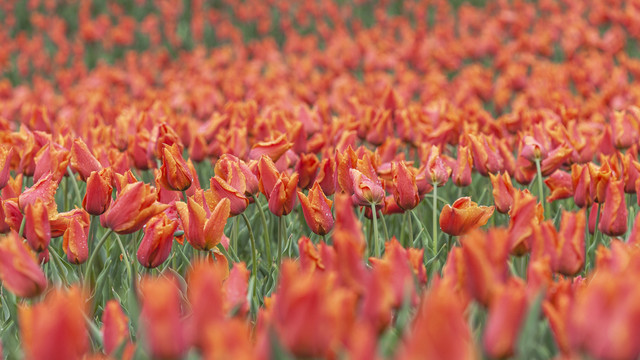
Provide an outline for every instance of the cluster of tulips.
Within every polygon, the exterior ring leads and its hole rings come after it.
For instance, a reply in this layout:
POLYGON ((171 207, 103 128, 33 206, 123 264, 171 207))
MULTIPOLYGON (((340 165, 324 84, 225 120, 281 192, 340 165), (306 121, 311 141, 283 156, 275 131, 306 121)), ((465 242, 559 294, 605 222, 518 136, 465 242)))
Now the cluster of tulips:
POLYGON ((303 358, 396 359, 554 358, 637 359, 640 355, 640 287, 634 282, 640 275, 640 97, 638 50, 640 6, 633 1, 529 2, 494 1, 482 7, 453 7, 446 1, 369 2, 206 1, 145 1, 20 1, 0 3, 4 24, 0 32, 0 190, 0 350, 7 358, 48 359, 280 359, 303 358))

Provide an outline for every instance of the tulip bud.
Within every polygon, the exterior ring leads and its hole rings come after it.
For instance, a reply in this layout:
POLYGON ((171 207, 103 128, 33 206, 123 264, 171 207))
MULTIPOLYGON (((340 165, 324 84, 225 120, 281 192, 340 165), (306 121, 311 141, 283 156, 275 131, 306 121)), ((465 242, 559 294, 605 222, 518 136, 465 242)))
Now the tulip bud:
POLYGON ((84 228, 82 223, 76 218, 72 218, 69 225, 63 235, 63 249, 69 262, 76 264, 82 264, 88 259, 88 235, 84 228))
POLYGON ((165 213, 160 213, 149 220, 145 228, 143 237, 137 252, 137 257, 140 264, 148 268, 154 268, 162 264, 170 255, 174 234, 178 226, 178 222, 170 220, 165 213))
POLYGON ((102 169, 102 165, 100 163, 91 152, 84 141, 76 137, 71 148, 70 163, 71 168, 80 175, 83 181, 87 179, 93 171, 98 171, 102 169))
POLYGON ((178 144, 175 143, 170 146, 165 144, 162 148, 162 154, 161 158, 162 162, 161 168, 162 176, 162 185, 167 189, 177 191, 183 191, 188 189, 193 181, 193 177, 187 164, 183 157, 178 144))
POLYGON ((306 197, 302 192, 298 192, 298 196, 306 222, 310 229, 315 233, 319 235, 325 235, 333 228, 334 220, 331 211, 332 201, 327 198, 322 191, 320 186, 316 181, 306 197))
POLYGON ((111 203, 113 189, 111 185, 111 172, 108 167, 102 170, 92 172, 87 179, 87 186, 85 195, 82 202, 83 208, 90 214, 96 216, 103 214, 108 208, 111 203))
POLYGON ((8 184, 10 177, 11 160, 13 156, 14 152, 13 147, 0 146, 0 189, 4 188, 8 184))
POLYGON ((32 249, 39 252, 47 248, 51 239, 51 233, 48 213, 46 208, 41 199, 37 199, 34 204, 27 205, 25 211, 25 224, 24 233, 28 243, 32 249))
POLYGON ((489 174, 490 179, 493 189, 492 193, 494 198, 494 203, 497 211, 504 214, 508 213, 511 208, 513 204, 513 198, 515 191, 511 181, 511 178, 507 172, 497 175, 489 174))
POLYGON ((277 216, 281 216, 289 214, 292 211, 296 204, 296 191, 298 180, 298 175, 296 172, 290 177, 283 173, 282 172, 269 197, 269 210, 277 216))
POLYGON ((407 166, 404 162, 400 162, 393 165, 393 184, 394 182, 393 193, 396 204, 401 208, 405 210, 410 210, 414 208, 419 204, 420 200, 415 174, 407 168, 407 166))
POLYGON ((606 189, 606 193, 598 227, 601 232, 612 237, 623 235, 627 230, 628 211, 626 205, 624 190, 624 184, 622 180, 611 180, 606 189))
POLYGON ((374 179, 371 179, 358 170, 354 169, 350 169, 349 174, 351 178, 351 187, 354 193, 352 197, 354 205, 365 206, 373 204, 379 204, 383 202, 385 196, 385 192, 380 183, 378 178, 374 179))
POLYGON ((453 169, 452 180, 456 186, 461 187, 465 187, 470 185, 472 181, 472 176, 473 161, 470 150, 468 146, 462 146, 458 145, 458 154, 456 162, 456 165, 453 169))
POLYGON ((593 200, 591 196, 591 178, 589 168, 587 165, 573 164, 571 168, 571 175, 573 191, 574 203, 579 207, 587 207, 591 204, 593 200))

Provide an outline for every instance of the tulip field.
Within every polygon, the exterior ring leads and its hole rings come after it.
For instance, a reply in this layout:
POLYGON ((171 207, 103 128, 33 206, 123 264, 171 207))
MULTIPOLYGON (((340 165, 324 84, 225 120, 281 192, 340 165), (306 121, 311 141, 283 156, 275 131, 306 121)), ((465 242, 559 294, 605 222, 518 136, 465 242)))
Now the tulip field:
POLYGON ((13 0, 0 2, 0 352, 4 359, 594 359, 640 359, 640 2, 636 0, 475 0, 310 0, 13 0))

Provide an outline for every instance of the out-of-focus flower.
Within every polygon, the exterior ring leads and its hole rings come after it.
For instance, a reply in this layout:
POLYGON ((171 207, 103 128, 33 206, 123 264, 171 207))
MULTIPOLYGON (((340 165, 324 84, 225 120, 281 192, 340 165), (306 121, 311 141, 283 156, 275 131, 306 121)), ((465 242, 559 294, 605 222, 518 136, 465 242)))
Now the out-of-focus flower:
POLYGON ((518 339, 519 330, 525 318, 527 307, 527 301, 524 283, 518 278, 512 278, 512 280, 498 290, 492 303, 489 308, 489 314, 484 332, 483 344, 485 350, 490 357, 495 358, 505 358, 513 355, 515 351, 516 340, 518 339))
POLYGON ((511 181, 511 178, 508 173, 504 172, 506 173, 496 175, 492 174, 489 174, 490 180, 493 188, 492 192, 494 199, 494 203, 497 211, 501 213, 508 213, 511 208, 513 204, 513 198, 515 191, 511 181))
POLYGON ((275 139, 270 141, 259 142, 252 147, 249 153, 249 159, 255 160, 259 159, 263 155, 267 155, 275 162, 288 150, 294 145, 287 141, 286 134, 282 134, 282 135, 275 139))
POLYGON ((14 152, 13 147, 9 147, 2 145, 4 146, 0 146, 0 189, 3 189, 8 183, 10 178, 11 160, 13 156, 14 152))
POLYGON ((39 267, 35 257, 21 239, 17 233, 13 232, 7 236, 0 240, 0 277, 4 287, 18 296, 23 297, 34 297, 39 295, 47 287, 47 280, 41 268, 39 267))
POLYGON ((468 146, 459 145, 458 147, 456 164, 452 170, 452 180, 456 186, 461 187, 465 187, 470 185, 472 181, 472 177, 473 159, 471 153, 471 151, 468 146))
POLYGON ((103 338, 104 354, 111 355, 113 353, 126 343, 130 343, 129 326, 129 320, 122 310, 120 304, 115 300, 109 300, 106 304, 102 316, 102 323, 103 325, 101 330, 103 338))
POLYGON ((533 227, 538 225, 542 221, 544 216, 543 211, 543 207, 537 203, 537 198, 525 190, 526 191, 516 191, 514 197, 514 202, 509 214, 510 218, 508 234, 511 248, 511 253, 516 256, 521 256, 529 252, 531 248, 531 237, 533 233, 533 227))
POLYGON ((462 197, 454 202, 452 206, 447 203, 442 209, 439 220, 440 227, 442 231, 450 235, 455 236, 463 235, 473 229, 477 228, 486 224, 494 211, 494 207, 478 206, 478 204, 472 201, 470 197, 462 197))
POLYGON ((550 176, 543 181, 551 191, 551 195, 546 198, 547 202, 552 202, 556 200, 568 198, 572 197, 574 195, 571 174, 568 173, 561 170, 557 170, 550 176))
POLYGON ((625 199, 624 188, 624 184, 622 180, 612 180, 608 184, 600 218, 598 229, 608 236, 619 236, 624 234, 627 230, 628 212, 625 199))

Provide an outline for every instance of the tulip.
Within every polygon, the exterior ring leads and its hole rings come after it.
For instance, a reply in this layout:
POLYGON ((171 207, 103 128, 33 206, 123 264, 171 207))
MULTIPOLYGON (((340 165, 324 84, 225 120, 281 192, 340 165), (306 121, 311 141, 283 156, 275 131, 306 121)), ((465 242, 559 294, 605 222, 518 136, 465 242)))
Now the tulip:
POLYGON ((140 321, 141 333, 148 348, 150 357, 156 359, 177 359, 182 358, 187 346, 182 319, 180 294, 177 285, 173 279, 165 278, 146 278, 141 285, 141 306, 140 321))
POLYGON ((335 178, 335 164, 334 159, 330 158, 323 158, 318 166, 318 171, 315 179, 320 185, 322 189, 324 194, 329 195, 333 195, 335 192, 336 179, 335 178))
POLYGON ((24 243, 17 233, 13 232, 7 236, 0 240, 0 278, 5 288, 20 297, 34 297, 40 295, 47 285, 47 280, 42 270, 39 266, 34 255, 24 243))
POLYGON ((96 216, 103 214, 108 208, 112 201, 111 171, 108 167, 99 171, 92 172, 87 179, 87 183, 86 192, 82 202, 83 208, 90 214, 96 216))
POLYGON ((165 189, 176 191, 185 191, 190 187, 193 181, 193 176, 186 162, 182 156, 182 154, 178 144, 175 143, 170 146, 165 144, 162 148, 162 152, 161 161, 162 159, 161 172, 162 174, 161 183, 165 189))
POLYGON ((621 180, 611 180, 606 189, 606 193, 598 227, 599 230, 603 233, 610 236, 622 236, 627 230, 628 211, 626 205, 624 190, 624 182, 621 180))
POLYGON ((69 262, 76 264, 82 264, 88 259, 88 234, 83 225, 77 218, 73 218, 70 222, 69 226, 63 234, 63 249, 69 262))
POLYGON ((343 152, 336 151, 335 156, 335 188, 341 192, 349 194, 354 192, 351 178, 350 169, 356 169, 358 157, 350 146, 343 152))
POLYGON ((249 166, 245 162, 230 154, 223 154, 216 163, 214 169, 215 175, 228 182, 233 181, 230 177, 237 176, 238 170, 244 177, 246 186, 245 195, 249 196, 255 194, 259 191, 259 183, 258 179, 249 166))
POLYGON ((451 174, 451 169, 444 163, 443 159, 440 155, 440 150, 437 146, 433 145, 429 151, 428 157, 426 161, 425 169, 427 177, 431 185, 440 187, 444 185, 448 180, 451 174))
POLYGON ((628 109, 620 111, 614 111, 613 118, 611 122, 611 127, 613 131, 615 146, 620 149, 628 148, 637 142, 638 137, 640 134, 640 109, 636 106, 630 106, 628 109))
POLYGON ((474 167, 481 175, 486 176, 490 173, 497 173, 501 171, 503 167, 503 161, 495 147, 489 144, 485 135, 477 136, 469 133, 466 138, 469 140, 474 166, 474 167))
POLYGON ((215 208, 211 211, 206 203, 200 204, 192 198, 188 198, 186 209, 183 205, 178 208, 187 240, 196 250, 209 251, 219 244, 222 238, 225 224, 230 214, 230 206, 231 202, 227 199, 223 198, 216 204, 215 208))
POLYGON ((41 199, 37 199, 34 204, 27 205, 25 211, 25 224, 24 233, 28 243, 32 249, 38 252, 47 248, 51 239, 51 232, 48 213, 44 204, 41 199))
POLYGON ((220 268, 205 262, 201 262, 195 264, 188 274, 188 296, 192 311, 194 315, 189 320, 189 325, 190 337, 193 337, 193 342, 196 346, 201 348, 206 345, 206 330, 215 327, 220 326, 219 322, 224 319, 223 306, 212 306, 212 304, 220 304, 224 303, 223 282, 224 278, 220 268))
POLYGON ((544 182, 550 190, 552 194, 545 200, 548 202, 552 202, 561 199, 570 198, 574 196, 571 174, 560 170, 556 170, 551 176, 544 180, 544 182))
POLYGON ((309 228, 315 233, 322 236, 327 234, 333 228, 334 222, 333 216, 331 212, 332 201, 325 196, 319 184, 316 181, 313 186, 309 191, 308 197, 301 192, 298 192, 298 198, 300 201, 304 217, 309 228))
POLYGON ((501 289, 496 296, 489 308, 489 314, 484 332, 484 337, 483 341, 484 349, 491 358, 504 358, 512 356, 515 351, 515 347, 519 332, 526 315, 527 307, 527 301, 524 284, 520 279, 512 278, 513 280, 501 289))
POLYGON ((148 268, 154 268, 162 264, 170 255, 174 234, 178 226, 178 222, 170 220, 165 213, 160 213, 149 220, 145 227, 144 234, 137 252, 137 258, 140 264, 148 268))
POLYGON ((511 181, 511 178, 507 172, 497 175, 489 174, 490 179, 493 189, 492 193, 494 198, 494 203, 497 211, 504 214, 508 213, 511 208, 513 204, 513 198, 515 191, 511 181))
POLYGON ((410 170, 404 162, 400 162, 393 165, 393 181, 394 185, 393 190, 393 194, 396 204, 401 208, 405 210, 410 210, 414 208, 419 204, 420 200, 415 174, 410 170))
POLYGON ((300 160, 296 166, 296 172, 300 175, 299 184, 299 188, 306 189, 313 186, 316 175, 317 170, 320 163, 316 155, 311 153, 312 154, 301 154, 300 160))
POLYGON ((591 178, 589 168, 587 165, 572 164, 571 169, 571 175, 573 191, 574 203, 579 207, 587 207, 591 204, 593 200, 591 196, 591 178))
POLYGON ((210 183, 211 193, 214 199, 214 203, 218 203, 221 199, 226 198, 230 200, 230 212, 233 217, 240 214, 246 209, 249 204, 249 200, 246 196, 247 186, 246 178, 237 164, 232 164, 230 167, 231 171, 228 172, 226 180, 219 176, 215 176, 210 179, 210 183))
POLYGON ((70 153, 70 165, 72 169, 80 175, 83 181, 87 179, 93 171, 98 171, 102 169, 102 165, 100 163, 91 152, 84 141, 78 138, 76 138, 73 143, 70 153))
POLYGON ((509 214, 510 218, 508 234, 511 248, 511 253, 516 256, 521 256, 530 251, 531 247, 531 237, 533 233, 533 227, 537 226, 543 219, 543 209, 541 205, 537 203, 537 198, 525 190, 526 191, 516 191, 514 197, 514 202, 509 214))
POLYGON ((67 171, 67 169, 70 159, 69 151, 63 148, 60 145, 50 142, 42 147, 36 155, 35 160, 35 168, 33 176, 34 181, 38 181, 43 176, 52 171, 55 180, 60 180, 67 171))
POLYGON ((446 203, 441 212, 439 222, 441 230, 450 235, 455 236, 463 235, 471 230, 482 226, 486 224, 494 211, 494 206, 488 207, 484 206, 480 206, 476 203, 471 201, 471 197, 462 197, 455 201, 452 206, 446 203))
POLYGON ((367 206, 373 204, 380 204, 384 200, 385 194, 384 190, 381 185, 378 178, 371 179, 358 170, 354 169, 350 169, 349 174, 351 178, 353 193, 352 197, 354 205, 363 206, 367 206))
POLYGON ((551 174, 555 171, 566 162, 568 161, 571 155, 572 151, 567 145, 562 145, 549 152, 547 157, 542 160, 540 165, 541 171, 542 176, 547 176, 551 174))
POLYGON ((578 274, 584 265, 585 259, 585 231, 586 220, 585 211, 584 209, 576 213, 566 211, 562 213, 562 217, 560 225, 558 251, 559 249, 557 272, 567 276, 574 276, 578 274))
POLYGON ((456 186, 461 187, 465 187, 470 185, 472 181, 472 177, 473 159, 471 155, 471 152, 468 146, 459 145, 458 148, 456 164, 452 170, 452 180, 456 186))
POLYGON ((18 197, 18 203, 20 210, 24 212, 27 205, 35 203, 38 198, 43 201, 47 209, 49 216, 57 215, 57 206, 55 200, 55 194, 58 187, 59 181, 54 181, 52 172, 38 180, 32 187, 31 187, 24 190, 18 197))
POLYGON ((64 232, 69 228, 72 220, 76 219, 80 222, 87 233, 88 231, 90 220, 90 216, 87 212, 82 209, 77 208, 72 210, 62 213, 57 214, 53 219, 50 219, 51 237, 53 238, 63 236, 64 232))
POLYGON ((67 291, 55 290, 43 301, 31 306, 20 306, 18 314, 21 338, 26 359, 61 359, 78 360, 83 359, 89 350, 89 342, 86 321, 85 300, 79 288, 74 287, 67 291))
POLYGON ((118 302, 115 300, 109 300, 105 305, 102 317, 102 322, 103 326, 101 331, 103 339, 103 345, 105 354, 110 355, 120 348, 124 343, 128 343, 130 341, 129 328, 129 321, 118 302))
POLYGON ((270 141, 259 142, 252 147, 249 153, 249 159, 256 160, 260 158, 261 156, 266 155, 270 157, 272 161, 276 162, 282 155, 294 145, 286 139, 286 134, 282 134, 282 135, 275 139, 270 141))
POLYGON ((140 230, 150 218, 165 210, 169 206, 165 204, 161 204, 156 201, 156 194, 153 188, 149 185, 142 182, 133 183, 125 186, 107 211, 101 215, 101 222, 107 227, 119 234, 129 234, 140 230))
POLYGON ((296 172, 290 177, 282 172, 273 189, 270 194, 268 203, 270 211, 277 216, 281 216, 289 214, 292 211, 296 204, 296 189, 298 182, 298 175, 296 172))
POLYGON ((268 200, 271 194, 280 175, 273 161, 266 155, 261 157, 258 161, 257 166, 257 171, 259 175, 259 189, 268 200))
POLYGON ((14 152, 13 147, 9 147, 2 145, 4 146, 0 146, 0 189, 3 189, 8 183, 10 178, 11 160, 13 156, 14 152))

